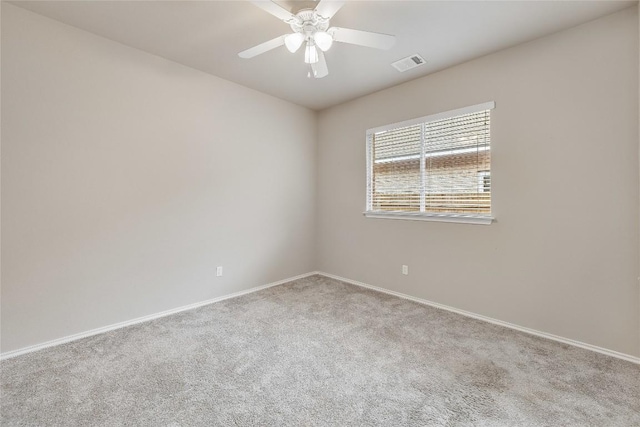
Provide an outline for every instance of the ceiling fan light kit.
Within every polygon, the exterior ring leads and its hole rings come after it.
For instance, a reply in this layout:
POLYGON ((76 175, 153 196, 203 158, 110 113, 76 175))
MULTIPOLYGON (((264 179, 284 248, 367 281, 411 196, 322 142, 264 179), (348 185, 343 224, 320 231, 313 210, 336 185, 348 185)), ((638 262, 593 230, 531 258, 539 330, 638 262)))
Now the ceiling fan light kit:
POLYGON ((395 36, 345 28, 329 27, 329 21, 340 8, 344 5, 345 1, 336 1, 322 0, 315 9, 303 9, 294 14, 290 12, 271 1, 253 1, 252 3, 291 26, 293 33, 287 34, 263 43, 241 52, 237 54, 242 58, 248 59, 283 45, 292 53, 296 53, 305 42, 304 62, 311 65, 311 69, 307 77, 323 78, 328 74, 328 70, 323 52, 330 49, 334 41, 381 49, 388 49, 395 43, 395 36))
POLYGON ((305 51, 305 60, 304 58, 305 63, 311 64, 315 64, 319 61, 319 57, 318 52, 316 48, 316 46, 311 43, 308 42, 305 51))
POLYGON ((333 43, 333 37, 329 33, 322 31, 318 31, 313 34, 313 38, 315 43, 321 50, 325 52, 329 50, 333 43))
POLYGON ((301 33, 293 33, 285 36, 285 40, 284 40, 286 48, 292 53, 295 53, 301 46, 305 39, 304 35, 301 33))

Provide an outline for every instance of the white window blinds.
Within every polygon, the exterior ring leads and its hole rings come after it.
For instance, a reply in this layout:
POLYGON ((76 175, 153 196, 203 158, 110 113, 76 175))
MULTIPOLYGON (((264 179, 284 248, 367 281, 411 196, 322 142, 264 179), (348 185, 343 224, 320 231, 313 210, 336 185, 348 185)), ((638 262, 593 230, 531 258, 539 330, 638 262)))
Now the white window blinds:
POLYGON ((369 130, 367 134, 367 160, 368 165, 367 188, 367 212, 379 212, 425 214, 489 215, 491 210, 490 115, 493 102, 369 130))

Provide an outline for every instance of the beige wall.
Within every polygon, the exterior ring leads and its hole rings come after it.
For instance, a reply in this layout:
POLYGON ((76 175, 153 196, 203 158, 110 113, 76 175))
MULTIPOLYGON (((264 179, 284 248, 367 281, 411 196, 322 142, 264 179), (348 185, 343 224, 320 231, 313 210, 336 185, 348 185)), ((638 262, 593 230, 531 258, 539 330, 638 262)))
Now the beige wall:
POLYGON ((2 3, 2 352, 8 351, 238 291, 314 270, 314 232, 316 117, 314 112, 2 3), (215 266, 224 266, 224 277, 215 278, 215 266))
POLYGON ((318 265, 320 270, 528 327, 640 357, 639 257, 638 78, 638 27, 637 6, 590 23, 457 66, 432 75, 325 110, 319 115, 318 170, 318 265), (497 221, 490 226, 365 218, 365 129, 488 101, 497 101, 492 114, 492 175, 493 209, 497 221), (401 264, 409 265, 409 276, 401 276, 401 264))

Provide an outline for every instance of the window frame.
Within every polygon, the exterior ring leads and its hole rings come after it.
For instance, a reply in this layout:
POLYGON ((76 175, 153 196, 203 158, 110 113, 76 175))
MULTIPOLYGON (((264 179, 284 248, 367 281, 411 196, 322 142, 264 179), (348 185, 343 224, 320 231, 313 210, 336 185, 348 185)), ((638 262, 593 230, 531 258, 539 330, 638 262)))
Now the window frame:
MULTIPOLYGON (((495 109, 495 101, 483 103, 408 120, 368 129, 366 133, 366 205, 363 213, 366 217, 388 219, 417 220, 490 225, 495 219, 493 215, 493 205, 491 209, 491 213, 487 214, 434 213, 426 212, 372 211, 372 198, 373 161, 371 146, 374 134, 395 129, 412 126, 421 125, 425 123, 488 110, 495 109)), ((424 166, 421 161, 421 179, 424 179, 424 166)), ((424 140, 421 146, 424 151, 424 140)), ((421 133, 421 138, 424 138, 424 133, 421 133)), ((421 158, 425 156, 423 152, 421 158)))

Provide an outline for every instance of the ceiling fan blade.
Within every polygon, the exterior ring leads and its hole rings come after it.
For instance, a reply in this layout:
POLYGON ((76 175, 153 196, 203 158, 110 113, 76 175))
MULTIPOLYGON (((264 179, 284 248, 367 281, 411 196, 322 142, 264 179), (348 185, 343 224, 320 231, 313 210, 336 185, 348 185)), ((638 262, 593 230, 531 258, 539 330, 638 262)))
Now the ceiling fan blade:
POLYGON ((285 36, 283 35, 248 49, 241 52, 238 55, 242 58, 248 59, 256 56, 283 45, 285 36))
POLYGON ((311 64, 311 66, 315 78, 322 78, 328 75, 328 70, 324 54, 321 50, 318 50, 318 62, 311 64))
POLYGON ((328 20, 332 18, 345 3, 345 1, 321 0, 317 7, 315 9, 316 13, 320 16, 328 20))
POLYGON ((396 37, 392 35, 371 32, 337 27, 332 27, 327 32, 332 35, 335 41, 386 50, 390 48, 394 45, 396 37))
POLYGON ((292 14, 292 13, 271 1, 266 1, 251 1, 251 3, 287 23, 297 20, 296 16, 292 14))

